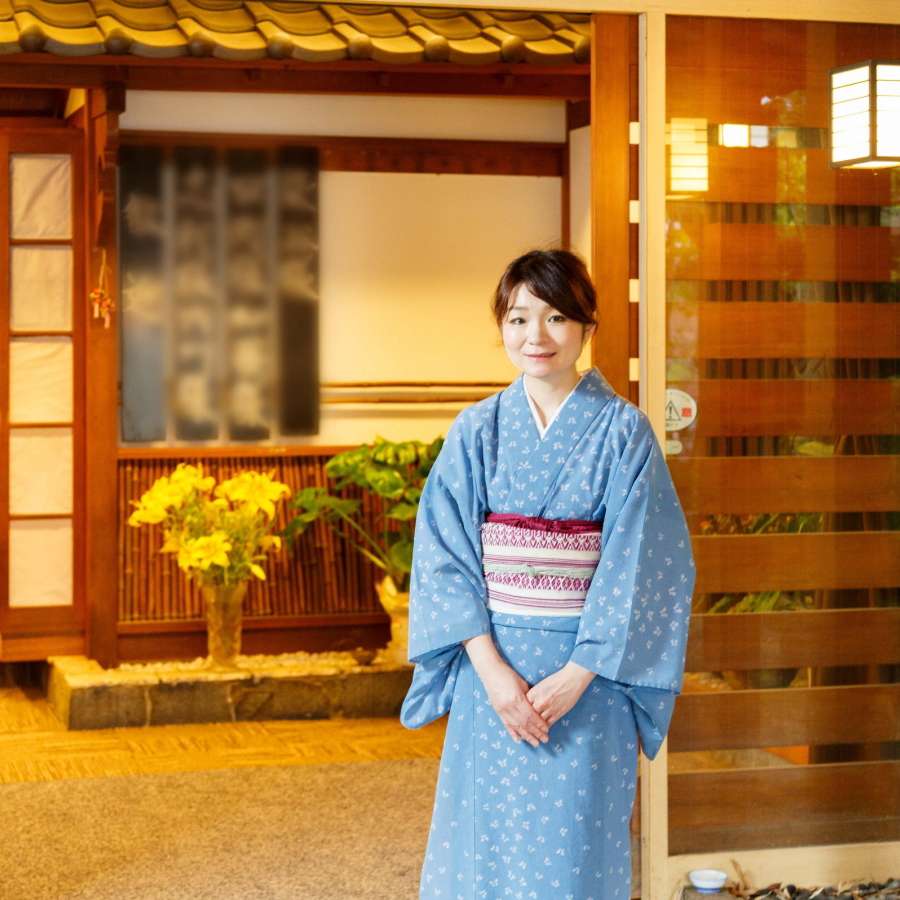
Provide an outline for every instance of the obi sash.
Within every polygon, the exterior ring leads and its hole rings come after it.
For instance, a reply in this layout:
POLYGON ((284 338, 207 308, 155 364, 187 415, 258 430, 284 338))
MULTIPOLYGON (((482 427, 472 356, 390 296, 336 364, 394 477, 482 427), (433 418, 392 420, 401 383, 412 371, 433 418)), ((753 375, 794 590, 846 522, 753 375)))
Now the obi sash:
POLYGON ((591 581, 601 556, 602 523, 579 520, 556 520, 507 514, 489 513, 481 529, 482 565, 487 588, 489 609, 500 613, 548 616, 580 616, 591 581))

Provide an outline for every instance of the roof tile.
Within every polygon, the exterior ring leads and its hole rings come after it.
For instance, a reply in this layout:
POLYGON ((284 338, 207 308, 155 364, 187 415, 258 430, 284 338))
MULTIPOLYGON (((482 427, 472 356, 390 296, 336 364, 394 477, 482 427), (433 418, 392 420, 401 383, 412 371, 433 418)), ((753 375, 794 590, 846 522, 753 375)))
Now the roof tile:
POLYGON ((105 52, 103 33, 94 25, 85 28, 77 27, 61 27, 41 20, 31 12, 24 11, 15 13, 15 21, 20 31, 20 39, 26 35, 33 46, 40 45, 40 49, 46 52, 67 56, 87 56, 105 52))
POLYGON ((234 32, 212 31, 202 27, 202 23, 192 18, 179 19, 178 25, 188 38, 188 52, 192 55, 200 57, 211 56, 224 60, 243 61, 261 58, 267 56, 267 44, 260 33, 254 29, 250 31, 234 32))
POLYGON ((210 8, 212 0, 168 0, 178 19, 192 19, 198 22, 200 26, 216 33, 239 33, 255 29, 255 21, 241 3, 236 3, 231 0, 219 0, 220 6, 210 8))
POLYGON ((379 38, 373 38, 373 51, 372 58, 380 62, 395 64, 410 64, 422 62, 425 58, 424 45, 414 38, 405 33, 399 37, 379 38))
POLYGON ((449 41, 451 50, 450 57, 450 62, 467 65, 482 65, 502 62, 501 48, 498 44, 483 37, 478 37, 472 39, 457 41, 453 40, 449 41))
POLYGON ((67 29, 89 28, 94 25, 95 15, 92 5, 84 0, 64 3, 47 0, 13 0, 12 6, 15 12, 28 14, 49 25, 67 29))
POLYGON ((103 30, 106 37, 107 52, 115 52, 111 48, 114 37, 123 36, 128 43, 127 54, 147 58, 165 59, 186 56, 188 41, 186 35, 179 28, 152 29, 135 29, 121 23, 110 16, 98 17, 98 26, 103 30))
POLYGON ((361 32, 367 34, 373 38, 399 37, 407 34, 406 24, 391 11, 368 15, 348 14, 347 21, 361 32))
POLYGON ((21 52, 21 47, 19 43, 19 30, 14 21, 0 21, 0 55, 6 55, 21 52))
POLYGON ((256 19, 257 27, 262 31, 263 23, 270 22, 283 32, 293 36, 316 35, 327 33, 331 27, 331 22, 316 4, 296 4, 297 8, 290 11, 280 8, 282 4, 266 3, 256 0, 248 0, 245 5, 252 16, 256 19), (300 9, 308 5, 309 9, 300 9))
POLYGON ((65 55, 131 55, 162 59, 189 54, 244 61, 266 57, 322 62, 344 59, 371 59, 392 64, 447 60, 466 65, 521 62, 559 64, 584 63, 590 58, 590 16, 583 14, 539 13, 505 10, 461 10, 457 8, 397 7, 355 3, 314 3, 303 0, 0 0, 0 53, 45 51, 65 55))
POLYGON ((525 46, 525 58, 527 62, 537 64, 564 65, 573 61, 573 48, 555 39, 549 39, 544 41, 534 42, 527 42, 525 46))
POLYGON ((174 28, 177 20, 175 15, 164 0, 153 5, 134 6, 117 0, 92 0, 99 22, 100 18, 111 17, 122 25, 132 29, 152 31, 174 28))

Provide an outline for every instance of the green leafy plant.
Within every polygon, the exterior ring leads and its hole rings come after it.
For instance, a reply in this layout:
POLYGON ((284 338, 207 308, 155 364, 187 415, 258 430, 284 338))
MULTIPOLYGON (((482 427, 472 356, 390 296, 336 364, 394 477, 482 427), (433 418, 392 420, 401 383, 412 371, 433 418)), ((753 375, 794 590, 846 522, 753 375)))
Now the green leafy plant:
POLYGON ((387 574, 399 590, 406 590, 411 569, 415 519, 424 484, 443 444, 443 437, 428 444, 418 441, 390 442, 378 436, 373 444, 365 444, 332 457, 325 465, 326 476, 336 480, 332 493, 321 487, 305 487, 295 495, 290 505, 297 513, 281 533, 290 547, 315 521, 320 520, 387 574), (384 511, 378 518, 384 527, 372 528, 362 517, 360 500, 337 496, 337 492, 352 484, 379 497, 384 503, 384 511))

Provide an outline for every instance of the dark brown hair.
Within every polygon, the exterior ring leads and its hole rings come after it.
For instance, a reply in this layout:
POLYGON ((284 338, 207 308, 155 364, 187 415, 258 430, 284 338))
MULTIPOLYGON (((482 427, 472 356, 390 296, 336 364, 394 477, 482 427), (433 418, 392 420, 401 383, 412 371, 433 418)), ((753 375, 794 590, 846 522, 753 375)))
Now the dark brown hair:
POLYGON ((596 294, 584 263, 576 254, 562 250, 534 250, 516 259, 508 266, 499 283, 492 302, 492 312, 498 327, 501 327, 519 286, 525 284, 534 295, 571 319, 586 325, 596 324, 596 294))

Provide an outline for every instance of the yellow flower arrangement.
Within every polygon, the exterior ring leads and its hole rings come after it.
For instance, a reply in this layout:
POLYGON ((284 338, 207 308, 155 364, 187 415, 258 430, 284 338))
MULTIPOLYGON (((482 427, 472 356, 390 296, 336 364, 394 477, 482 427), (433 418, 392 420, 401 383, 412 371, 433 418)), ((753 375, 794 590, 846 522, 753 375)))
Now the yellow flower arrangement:
POLYGON ((260 564, 269 552, 281 549, 281 538, 271 534, 278 503, 291 492, 288 486, 273 480, 272 475, 253 471, 244 472, 217 485, 214 477, 204 475, 202 467, 181 463, 170 475, 159 478, 136 504, 127 524, 136 527, 146 524, 161 524, 165 537, 161 552, 176 554, 177 565, 201 584, 212 585, 236 584, 253 576, 265 580, 265 572, 260 564))

